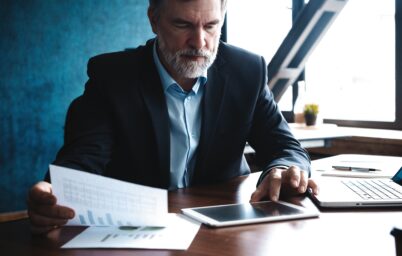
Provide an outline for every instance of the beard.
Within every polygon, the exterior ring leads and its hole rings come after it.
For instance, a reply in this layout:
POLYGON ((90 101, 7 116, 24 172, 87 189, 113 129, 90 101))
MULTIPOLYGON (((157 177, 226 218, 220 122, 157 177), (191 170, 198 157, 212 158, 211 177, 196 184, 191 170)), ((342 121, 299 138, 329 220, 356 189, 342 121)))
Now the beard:
POLYGON ((207 70, 212 64, 216 58, 218 50, 219 40, 218 36, 215 43, 216 47, 212 51, 200 49, 182 49, 175 52, 169 50, 163 37, 158 36, 158 43, 160 52, 162 57, 171 68, 180 76, 186 78, 196 78, 204 74, 207 70), (191 60, 186 57, 202 57, 202 61, 196 60, 191 60))

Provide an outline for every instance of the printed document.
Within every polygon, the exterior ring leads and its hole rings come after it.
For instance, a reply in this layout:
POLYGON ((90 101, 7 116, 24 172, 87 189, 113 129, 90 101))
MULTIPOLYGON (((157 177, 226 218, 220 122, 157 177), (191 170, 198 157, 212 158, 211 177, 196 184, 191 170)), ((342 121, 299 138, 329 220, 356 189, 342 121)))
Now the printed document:
POLYGON ((168 199, 166 190, 140 185, 130 183, 89 173, 58 166, 50 165, 50 173, 53 193, 57 198, 58 204, 70 207, 75 210, 75 217, 66 224, 68 225, 99 226, 164 226, 167 224, 166 219, 168 215, 168 199))
POLYGON ((109 227, 99 227, 93 226, 88 228, 61 247, 66 249, 79 248, 128 248, 151 249, 187 250, 200 227, 200 223, 187 218, 185 216, 172 213, 168 215, 167 227, 117 227, 113 226, 109 227))

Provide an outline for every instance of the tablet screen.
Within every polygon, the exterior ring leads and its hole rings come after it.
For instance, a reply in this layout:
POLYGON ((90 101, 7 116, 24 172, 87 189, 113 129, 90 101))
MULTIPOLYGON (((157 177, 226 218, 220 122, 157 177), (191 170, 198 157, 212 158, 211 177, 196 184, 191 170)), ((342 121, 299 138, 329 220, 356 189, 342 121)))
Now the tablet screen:
POLYGON ((262 218, 272 216, 277 216, 290 215, 304 212, 299 209, 295 208, 282 204, 271 202, 265 203, 242 204, 222 206, 214 207, 193 209, 193 210, 209 217, 218 221, 225 221, 242 220, 249 219, 262 218))
POLYGON ((198 220, 208 225, 219 226, 243 224, 267 221, 273 221, 318 216, 317 212, 311 212, 304 208, 299 206, 283 202, 279 202, 265 201, 266 202, 249 203, 239 204, 223 205, 182 209, 185 214, 198 220))

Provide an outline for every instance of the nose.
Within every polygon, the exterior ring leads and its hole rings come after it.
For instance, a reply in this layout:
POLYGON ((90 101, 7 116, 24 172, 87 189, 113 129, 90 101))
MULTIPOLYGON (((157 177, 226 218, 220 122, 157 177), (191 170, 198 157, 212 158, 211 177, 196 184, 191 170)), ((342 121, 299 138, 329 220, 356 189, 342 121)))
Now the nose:
POLYGON ((190 46, 193 48, 198 50, 204 48, 206 44, 205 31, 201 28, 195 28, 191 36, 190 42, 190 46))

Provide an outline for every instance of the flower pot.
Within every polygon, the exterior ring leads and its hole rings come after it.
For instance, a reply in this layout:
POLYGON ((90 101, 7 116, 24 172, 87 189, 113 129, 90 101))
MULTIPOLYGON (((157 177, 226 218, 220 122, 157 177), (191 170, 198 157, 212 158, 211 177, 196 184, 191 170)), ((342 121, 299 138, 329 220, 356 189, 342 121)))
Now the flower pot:
POLYGON ((316 124, 317 116, 318 115, 308 113, 304 115, 305 118, 305 122, 307 126, 312 126, 316 124))

